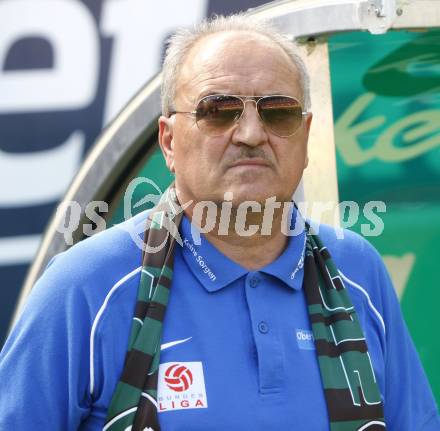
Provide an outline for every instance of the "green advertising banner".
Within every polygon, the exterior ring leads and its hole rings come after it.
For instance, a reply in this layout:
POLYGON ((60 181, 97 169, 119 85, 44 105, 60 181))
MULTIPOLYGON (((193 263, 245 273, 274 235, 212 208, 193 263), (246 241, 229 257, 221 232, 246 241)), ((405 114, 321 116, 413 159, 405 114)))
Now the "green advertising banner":
MULTIPOLYGON (((440 403, 440 343, 437 331, 440 325, 436 322, 437 306, 440 302, 440 290, 438 273, 440 232, 440 30, 423 32, 392 32, 378 37, 365 32, 336 35, 330 38, 329 44, 338 177, 340 201, 356 201, 362 209, 367 201, 383 201, 386 205, 386 212, 379 214, 383 221, 383 232, 377 236, 366 237, 381 253, 390 272, 400 299, 405 318, 427 373, 436 398, 440 403)), ((362 217, 352 228, 360 233, 360 224, 368 222, 362 217)))

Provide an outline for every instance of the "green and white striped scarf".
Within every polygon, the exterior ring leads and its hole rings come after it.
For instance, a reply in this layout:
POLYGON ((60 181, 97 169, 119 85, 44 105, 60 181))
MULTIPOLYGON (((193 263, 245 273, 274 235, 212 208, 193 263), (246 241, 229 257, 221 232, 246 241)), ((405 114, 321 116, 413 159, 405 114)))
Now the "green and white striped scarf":
MULTIPOLYGON (((305 292, 327 407, 331 431, 381 431, 386 430, 382 403, 363 332, 348 294, 327 249, 322 244, 318 236, 312 233, 310 226, 306 225, 306 246, 303 287, 305 292)), ((183 214, 177 200, 173 186, 171 186, 156 207, 151 210, 144 242, 146 246, 143 257, 141 278, 124 368, 109 408, 104 431, 160 431, 157 412, 157 390, 162 324, 168 302, 173 273, 173 256, 176 232, 183 214)))

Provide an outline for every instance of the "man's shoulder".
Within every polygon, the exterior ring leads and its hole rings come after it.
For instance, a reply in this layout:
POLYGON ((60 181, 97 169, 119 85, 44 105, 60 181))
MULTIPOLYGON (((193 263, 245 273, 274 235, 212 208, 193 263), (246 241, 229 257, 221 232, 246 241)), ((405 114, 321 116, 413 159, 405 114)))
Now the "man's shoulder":
POLYGON ((103 231, 82 240, 69 249, 66 253, 74 251, 77 253, 94 253, 96 256, 101 256, 110 259, 118 257, 121 253, 141 251, 139 245, 142 241, 145 233, 146 223, 146 218, 149 211, 145 211, 121 223, 112 226, 103 231), (96 254, 97 251, 102 251, 99 255, 96 254))
POLYGON ((382 259, 379 253, 369 241, 361 235, 346 229, 335 228, 328 225, 322 224, 318 226, 318 234, 323 244, 328 250, 346 287, 357 296, 370 303, 377 304, 381 309, 386 296, 387 297, 394 294, 390 277, 382 259))
POLYGON ((143 229, 145 225, 146 214, 142 213, 129 220, 83 240, 76 244, 66 251, 54 256, 33 289, 32 295, 55 298, 62 298, 74 296, 85 301, 93 308, 98 307, 115 286, 122 283, 127 284, 131 279, 135 280, 141 269, 143 229))
POLYGON ((325 247, 327 248, 336 264, 340 263, 344 267, 351 264, 364 262, 374 266, 382 264, 382 260, 380 255, 373 245, 365 238, 361 235, 350 230, 331 226, 326 224, 313 225, 314 229, 319 236, 325 247))
POLYGON ((56 263, 61 264, 68 270, 73 266, 76 268, 75 273, 87 275, 106 268, 110 265, 115 269, 121 266, 126 266, 131 263, 141 265, 141 258, 144 229, 146 217, 146 213, 144 212, 122 223, 113 226, 101 232, 83 240, 53 258, 49 268, 56 263))

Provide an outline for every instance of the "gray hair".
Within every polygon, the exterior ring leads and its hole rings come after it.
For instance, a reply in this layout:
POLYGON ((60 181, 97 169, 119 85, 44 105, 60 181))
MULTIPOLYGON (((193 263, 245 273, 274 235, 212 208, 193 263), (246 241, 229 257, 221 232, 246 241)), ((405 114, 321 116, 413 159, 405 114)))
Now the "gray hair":
POLYGON ((302 88, 304 107, 307 111, 310 107, 310 100, 309 77, 304 63, 298 52, 297 45, 286 36, 280 33, 272 26, 266 22, 245 15, 242 13, 225 17, 220 15, 215 16, 210 20, 205 20, 195 26, 191 29, 181 28, 170 38, 163 65, 161 93, 162 113, 167 116, 174 108, 174 101, 176 94, 176 85, 179 73, 190 50, 200 39, 211 34, 229 31, 241 31, 253 33, 264 36, 282 48, 291 60, 293 64, 299 72, 300 82, 302 88))

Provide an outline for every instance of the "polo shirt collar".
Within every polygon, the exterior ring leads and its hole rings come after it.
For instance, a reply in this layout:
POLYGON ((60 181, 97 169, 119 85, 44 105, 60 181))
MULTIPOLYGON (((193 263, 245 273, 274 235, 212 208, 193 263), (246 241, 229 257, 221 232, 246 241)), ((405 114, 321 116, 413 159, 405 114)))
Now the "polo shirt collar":
POLYGON ((275 260, 260 270, 260 272, 276 277, 294 290, 299 290, 302 288, 304 272, 305 245, 306 235, 303 228, 302 231, 297 235, 288 237, 288 242, 287 246, 281 255, 275 260))
MULTIPOLYGON (((191 271, 208 292, 215 292, 232 283, 242 277, 246 276, 250 271, 228 258, 209 242, 204 235, 199 233, 186 216, 183 216, 180 228, 183 243, 182 252, 184 259, 191 271), (193 231, 197 232, 193 239, 193 231), (201 241, 196 241, 197 236, 201 241)), ((289 237, 287 247, 278 258, 258 271, 275 277, 293 289, 298 290, 302 288, 305 245, 306 234, 302 228, 297 235, 289 237)), ((297 211, 293 209, 291 217, 292 229, 296 219, 297 211)))

